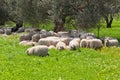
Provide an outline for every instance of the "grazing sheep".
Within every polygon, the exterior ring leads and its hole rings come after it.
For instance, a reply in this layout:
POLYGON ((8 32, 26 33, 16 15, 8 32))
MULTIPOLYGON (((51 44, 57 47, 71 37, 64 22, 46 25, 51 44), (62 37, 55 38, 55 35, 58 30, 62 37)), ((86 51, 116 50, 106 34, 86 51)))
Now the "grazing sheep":
POLYGON ((66 44, 64 42, 60 41, 56 44, 56 48, 59 50, 65 50, 66 48, 66 44))
POLYGON ((116 48, 119 44, 118 40, 117 39, 113 39, 109 40, 110 39, 105 39, 105 41, 104 45, 107 47, 116 46, 116 48))
POLYGON ((85 48, 87 48, 87 39, 82 39, 80 43, 80 47, 85 48))
POLYGON ((97 49, 98 49, 102 48, 103 44, 102 46, 102 41, 99 39, 90 39, 92 40, 88 40, 88 48, 97 49))
POLYGON ((72 42, 71 40, 69 44, 70 50, 77 50, 75 49, 79 48, 79 42, 76 40, 72 40, 72 42))
POLYGON ((98 49, 102 47, 102 41, 99 39, 82 39, 80 43, 80 47, 87 48, 98 49))
POLYGON ((20 45, 27 46, 35 46, 36 44, 36 42, 28 41, 22 41, 18 44, 20 45))
POLYGON ((45 56, 49 55, 48 52, 48 47, 44 45, 38 45, 40 46, 35 46, 27 49, 26 53, 29 55, 35 55, 44 57, 45 56))
POLYGON ((34 42, 38 42, 40 38, 40 34, 34 34, 32 37, 32 41, 34 42))
POLYGON ((22 34, 19 39, 21 41, 26 41, 24 40, 28 41, 32 40, 32 36, 36 33, 32 32, 28 34, 22 34))

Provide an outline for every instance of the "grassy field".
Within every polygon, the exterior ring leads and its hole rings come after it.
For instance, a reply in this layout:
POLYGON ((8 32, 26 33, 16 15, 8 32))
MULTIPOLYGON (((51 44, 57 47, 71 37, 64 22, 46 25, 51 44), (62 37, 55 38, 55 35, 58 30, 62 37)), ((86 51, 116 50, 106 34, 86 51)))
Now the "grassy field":
MULTIPOLYGON (((96 50, 90 49, 80 48, 80 50, 72 51, 67 50, 63 51, 53 50, 49 50, 49 52, 50 56, 45 57, 31 56, 26 55, 26 53, 25 52, 28 47, 18 45, 19 41, 19 35, 4 36, 0 35, 0 80, 120 80, 120 48, 113 47, 109 48, 105 48, 104 46, 101 50, 96 50)), ((101 38, 103 36, 111 36, 119 39, 120 41, 120 26, 116 27, 118 26, 114 25, 117 26, 110 29, 107 29, 103 27, 101 29, 100 34, 101 38)), ((96 29, 92 31, 96 33, 97 32, 96 29)))

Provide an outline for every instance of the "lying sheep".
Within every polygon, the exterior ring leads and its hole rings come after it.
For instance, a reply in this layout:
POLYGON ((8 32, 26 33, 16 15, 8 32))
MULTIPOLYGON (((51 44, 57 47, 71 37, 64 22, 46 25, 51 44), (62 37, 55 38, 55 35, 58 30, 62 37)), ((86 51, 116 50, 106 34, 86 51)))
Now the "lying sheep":
POLYGON ((79 42, 78 41, 74 39, 75 40, 70 41, 69 46, 71 51, 72 50, 77 50, 75 49, 79 48, 79 42))
POLYGON ((68 37, 64 38, 62 38, 64 37, 60 38, 60 41, 64 42, 66 45, 69 45, 69 43, 73 38, 68 37))
POLYGON ((34 34, 32 37, 32 41, 34 42, 38 42, 40 38, 40 34, 34 34))
POLYGON ((50 49, 55 49, 57 48, 53 45, 51 45, 47 48, 50 49))
POLYGON ((45 56, 49 55, 48 52, 48 47, 44 45, 38 45, 40 46, 35 46, 27 49, 26 53, 29 55, 35 55, 44 57, 45 56))
POLYGON ((38 43, 40 45, 44 45, 48 46, 52 45, 56 46, 56 44, 60 41, 58 37, 48 37, 46 38, 41 38, 38 43))
POLYGON ((36 42, 28 41, 22 41, 18 44, 20 45, 29 46, 35 46, 36 44, 36 42))
POLYGON ((61 41, 56 44, 56 48, 59 50, 65 50, 66 48, 66 44, 63 42, 61 41))
POLYGON ((109 39, 111 40, 107 39, 106 38, 104 45, 107 47, 116 46, 116 48, 119 44, 118 40, 116 39, 109 39))

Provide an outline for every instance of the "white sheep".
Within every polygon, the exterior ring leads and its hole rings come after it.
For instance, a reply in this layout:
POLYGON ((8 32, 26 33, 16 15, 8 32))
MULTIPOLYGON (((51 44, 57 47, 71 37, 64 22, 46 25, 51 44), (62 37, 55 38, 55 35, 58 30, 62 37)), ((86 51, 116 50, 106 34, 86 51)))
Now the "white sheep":
POLYGON ((91 39, 89 40, 88 41, 88 48, 97 49, 103 48, 102 47, 103 45, 101 40, 99 39, 91 39))
POLYGON ((87 39, 82 39, 80 43, 80 47, 85 48, 87 48, 88 44, 87 40, 88 41, 87 39))
POLYGON ((40 46, 35 46, 27 49, 26 53, 29 55, 34 55, 43 56, 41 57, 49 55, 48 52, 48 47, 44 45, 38 45, 40 46))
POLYGON ((116 48, 119 44, 119 41, 116 39, 112 39, 108 40, 110 39, 105 39, 104 45, 107 47, 116 46, 116 48))
POLYGON ((56 48, 59 50, 65 50, 66 48, 66 44, 64 42, 60 41, 56 44, 56 48))
POLYGON ((53 45, 51 45, 47 48, 50 49, 55 49, 57 48, 53 45))
POLYGON ((77 50, 75 49, 79 48, 79 42, 78 41, 74 39, 75 40, 70 41, 69 46, 71 51, 72 50, 77 50))
POLYGON ((28 41, 22 41, 18 44, 20 45, 27 46, 35 46, 36 44, 36 42, 28 41))
POLYGON ((57 33, 59 37, 69 37, 69 33, 64 31, 65 32, 61 31, 57 33))
POLYGON ((65 43, 67 45, 69 45, 69 42, 74 38, 67 37, 65 38, 61 37, 60 40, 61 41, 65 43))
POLYGON ((38 43, 38 44, 43 45, 49 46, 52 45, 56 46, 56 44, 60 41, 58 37, 48 37, 46 38, 41 38, 38 43))

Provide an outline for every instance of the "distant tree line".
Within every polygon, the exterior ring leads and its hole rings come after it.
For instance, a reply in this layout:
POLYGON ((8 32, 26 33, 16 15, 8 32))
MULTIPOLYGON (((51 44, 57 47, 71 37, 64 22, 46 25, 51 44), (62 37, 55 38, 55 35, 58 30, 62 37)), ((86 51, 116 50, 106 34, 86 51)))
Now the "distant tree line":
POLYGON ((111 28, 112 23, 115 15, 119 13, 120 11, 120 0, 0 0, 0 25, 4 25, 6 21, 12 21, 16 23, 16 27, 22 27, 24 22, 27 22, 33 26, 31 27, 37 27, 40 25, 38 24, 43 24, 48 22, 50 21, 54 22, 54 31, 56 32, 65 30, 64 29, 64 25, 67 24, 65 23, 70 24, 71 21, 74 21, 73 24, 77 29, 89 29, 98 26, 98 30, 100 26, 99 25, 100 21, 103 20, 106 22, 106 26, 107 28, 111 28))

